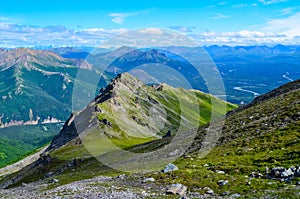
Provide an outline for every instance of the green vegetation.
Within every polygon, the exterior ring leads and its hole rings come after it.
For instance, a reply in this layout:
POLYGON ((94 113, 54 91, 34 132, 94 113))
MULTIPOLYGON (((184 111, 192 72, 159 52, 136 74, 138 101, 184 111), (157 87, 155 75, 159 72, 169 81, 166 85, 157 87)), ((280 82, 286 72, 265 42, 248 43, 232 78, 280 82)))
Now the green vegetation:
POLYGON ((279 166, 287 167, 299 165, 300 153, 299 143, 300 141, 300 126, 298 122, 297 128, 290 127, 248 139, 246 136, 232 141, 225 145, 216 147, 204 158, 199 158, 198 154, 192 154, 184 158, 177 160, 174 164, 178 166, 180 170, 165 174, 150 174, 149 176, 153 177, 162 183, 167 185, 171 183, 181 183, 189 187, 189 191, 199 192, 203 194, 206 192, 205 187, 210 187, 216 194, 221 194, 228 190, 231 194, 238 193, 245 197, 261 197, 268 194, 272 197, 289 198, 297 198, 298 194, 291 185, 295 184, 299 179, 294 179, 291 184, 287 183, 263 178, 262 179, 250 178, 251 172, 259 172, 264 174, 266 171, 266 167, 271 168, 279 166), (217 185, 219 180, 229 180, 228 185, 222 186, 217 185), (217 170, 224 171, 226 174, 219 174, 215 172, 217 170))
POLYGON ((218 118, 226 114, 226 112, 238 106, 223 101, 217 98, 199 91, 191 90, 187 90, 180 88, 174 88, 168 85, 164 84, 156 86, 145 86, 144 83, 126 73, 118 80, 110 84, 115 84, 114 89, 105 92, 113 96, 113 97, 101 103, 97 104, 98 114, 98 119, 105 134, 114 137, 128 137, 152 138, 166 134, 167 131, 175 132, 180 131, 182 132, 205 124, 211 120, 212 108, 213 105, 215 117, 218 118), (103 120, 110 125, 104 124, 103 120))
POLYGON ((0 129, 0 167, 3 167, 7 165, 17 161, 35 152, 39 148, 45 145, 51 141, 54 135, 58 133, 62 125, 60 124, 46 124, 44 125, 36 125, 18 126, 14 126, 0 129))
MULTIPOLYGON (((190 91, 171 87, 165 84, 160 87, 152 86, 145 86, 144 83, 133 77, 128 74, 123 74, 120 78, 115 80, 108 86, 111 90, 106 90, 100 95, 98 100, 102 102, 97 104, 96 103, 97 117, 99 121, 99 128, 84 132, 84 136, 81 140, 77 138, 50 153, 52 159, 51 163, 41 168, 36 168, 31 171, 24 171, 26 174, 21 182, 27 182, 39 179, 44 179, 46 174, 50 172, 59 173, 55 176, 60 180, 60 184, 70 183, 75 180, 84 179, 97 175, 109 173, 111 175, 118 174, 119 172, 106 167, 92 157, 91 153, 94 155, 101 155, 116 149, 117 146, 123 149, 134 150, 134 146, 142 144, 151 141, 163 147, 162 140, 157 140, 160 136, 166 134, 168 130, 171 130, 173 135, 178 131, 184 132, 184 131, 207 123, 210 119, 212 102, 214 102, 216 115, 220 118, 227 111, 237 107, 236 106, 209 95, 194 90, 190 91), (57 172, 74 161, 75 158, 80 166, 63 169, 63 172, 57 172), (74 175, 72 169, 76 169, 76 175, 74 175), (107 95, 113 96, 107 99, 107 95)), ((83 118, 79 121, 84 121, 87 119, 83 118)), ((153 146, 154 150, 158 146, 153 146)), ((85 115, 83 111, 82 118, 85 115)))
MULTIPOLYGON (((73 140, 62 147, 50 153, 52 161, 44 166, 30 171, 22 180, 16 183, 33 181, 39 179, 45 179, 45 175, 50 172, 54 172, 59 182, 48 187, 50 188, 75 181, 101 175, 115 176, 121 173, 102 164, 90 154, 102 155, 113 154, 112 147, 116 145, 124 149, 136 152, 146 152, 155 150, 170 142, 175 135, 156 140, 155 136, 142 137, 130 135, 125 132, 132 130, 130 126, 124 129, 120 126, 134 122, 137 128, 148 127, 148 123, 142 120, 144 116, 149 118, 149 106, 154 105, 149 102, 155 102, 166 110, 168 117, 163 129, 178 129, 178 115, 185 111, 190 113, 185 119, 192 121, 197 118, 196 123, 202 124, 193 143, 185 154, 173 163, 180 169, 169 173, 153 172, 130 175, 130 180, 138 180, 153 176, 156 184, 166 187, 174 183, 180 183, 188 187, 188 191, 203 194, 207 191, 204 187, 209 187, 216 194, 221 194, 225 192, 241 194, 243 198, 263 197, 264 196, 282 198, 295 198, 299 196, 296 190, 295 185, 300 179, 296 177, 289 182, 267 179, 266 174, 267 170, 276 167, 289 167, 299 165, 300 153, 299 145, 300 141, 300 94, 299 90, 291 88, 283 92, 277 90, 256 100, 251 106, 239 109, 227 115, 222 132, 213 149, 204 157, 199 154, 203 141, 204 136, 208 133, 212 133, 217 129, 220 121, 216 120, 214 125, 209 127, 205 125, 210 119, 210 109, 212 97, 196 91, 187 91, 163 85, 163 90, 157 91, 157 87, 140 87, 139 95, 121 94, 123 89, 110 91, 113 97, 97 105, 97 118, 100 122, 100 128, 91 130, 84 135, 82 142, 78 142, 79 138, 73 140), (200 117, 191 108, 193 104, 182 107, 183 101, 189 102, 191 92, 195 92, 200 105, 200 117), (252 172, 262 173, 262 178, 255 178, 251 177, 252 172), (121 113, 112 112, 117 107, 126 113, 125 118, 121 113), (222 186, 218 185, 218 180, 228 180, 228 184, 222 186), (111 141, 114 145, 107 141, 111 141)), ((131 82, 122 83, 116 88, 123 88, 131 82)), ((223 113, 221 108, 216 107, 219 117, 223 113)), ((227 104, 227 112, 236 106, 227 104)), ((160 117, 164 114, 158 109, 156 117, 160 117)), ((222 105, 222 101, 218 100, 216 104, 222 105)))
POLYGON ((105 80, 99 76, 99 72, 88 64, 91 68, 84 68, 80 70, 82 78, 78 79, 77 76, 80 60, 65 59, 53 53, 45 51, 36 51, 22 48, 5 51, 2 53, 4 65, 0 65, 1 70, 0 75, 1 82, 0 87, 1 98, 0 102, 1 118, 0 124, 8 122, 12 120, 25 121, 29 121, 29 109, 32 109, 33 113, 34 119, 38 116, 43 120, 50 116, 63 121, 67 119, 71 113, 72 104, 78 110, 82 109, 95 94, 94 82, 91 82, 95 79, 99 80, 99 88, 107 84, 105 80), (81 92, 81 98, 72 99, 73 90, 76 78, 76 86, 81 92), (26 57, 26 59, 18 61, 20 57, 26 57))
POLYGON ((232 194, 237 193, 241 194, 244 198, 262 197, 267 195, 271 198, 299 198, 298 192, 295 189, 295 185, 300 179, 296 178, 289 183, 278 180, 271 180, 264 177, 260 179, 250 177, 251 172, 258 172, 264 175, 266 174, 266 168, 283 167, 287 168, 299 165, 300 153, 300 107, 299 103, 300 93, 298 89, 263 101, 259 101, 249 108, 241 110, 228 116, 223 127, 223 132, 217 144, 207 156, 201 159, 197 152, 200 148, 201 136, 205 131, 201 129, 191 149, 192 153, 187 154, 187 156, 181 158, 174 163, 179 167, 179 170, 168 174, 149 174, 163 184, 177 183, 181 183, 189 187, 189 190, 202 193, 206 192, 205 187, 210 187, 216 194, 221 194, 228 190, 232 194), (218 186, 218 180, 229 180, 228 184, 224 186, 218 186), (226 174, 219 174, 214 171, 224 171, 226 174))

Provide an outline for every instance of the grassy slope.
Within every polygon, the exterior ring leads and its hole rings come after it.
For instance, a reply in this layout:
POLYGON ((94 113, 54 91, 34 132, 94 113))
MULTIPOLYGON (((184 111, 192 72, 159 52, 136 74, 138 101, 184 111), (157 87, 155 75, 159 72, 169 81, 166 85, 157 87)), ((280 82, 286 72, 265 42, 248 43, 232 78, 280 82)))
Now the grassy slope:
POLYGON ((271 168, 278 166, 288 167, 299 165, 300 153, 300 123, 299 119, 300 115, 300 92, 297 90, 275 98, 269 99, 254 106, 231 115, 226 120, 223 130, 223 134, 218 145, 205 158, 200 158, 195 151, 199 146, 201 139, 197 140, 192 153, 185 158, 178 159, 175 163, 180 169, 170 174, 164 174, 152 175, 162 183, 182 183, 188 186, 190 191, 195 191, 205 193, 204 187, 209 187, 219 194, 229 190, 232 193, 239 193, 246 197, 261 197, 267 195, 271 197, 288 198, 298 198, 299 194, 295 189, 294 185, 299 179, 292 180, 291 184, 267 179, 250 179, 248 176, 254 171, 266 172, 266 167, 271 168), (229 180, 229 184, 221 187, 217 184, 218 180, 229 180), (214 173, 215 169, 225 171, 226 175, 214 173), (207 167, 203 166, 206 164, 210 165, 207 167))
MULTIPOLYGON (((187 113, 185 120, 194 121, 194 125, 198 124, 202 125, 206 123, 210 120, 211 104, 212 100, 217 102, 216 109, 217 115, 222 116, 229 110, 233 110, 236 106, 218 99, 212 96, 196 91, 189 91, 181 89, 177 89, 164 85, 164 89, 158 92, 154 87, 145 87, 141 86, 137 100, 137 96, 129 95, 121 89, 115 92, 115 98, 109 100, 97 105, 103 111, 97 115, 99 120, 106 119, 112 123, 112 128, 106 125, 100 124, 102 130, 104 129, 108 135, 114 135, 110 139, 114 144, 122 148, 126 148, 153 140, 154 136, 139 137, 141 136, 128 136, 127 132, 131 130, 131 127, 120 130, 119 126, 121 126, 120 121, 125 123, 132 122, 132 116, 142 119, 141 115, 149 115, 149 108, 152 104, 147 100, 141 100, 150 98, 166 109, 167 117, 166 127, 157 133, 162 135, 165 134, 167 129, 176 130, 179 126, 178 121, 180 121, 180 115, 183 111, 187 113), (115 99, 120 101, 128 114, 126 118, 119 116, 116 112, 112 118, 112 106, 115 99), (199 106, 200 114, 192 109, 194 105, 199 106), (196 101, 189 99, 193 95, 196 101), (123 98, 120 100, 120 93, 123 98), (192 101, 196 104, 191 105, 192 101), (129 104, 125 103, 126 100, 129 104)), ((59 184, 65 184, 77 180, 90 178, 96 175, 105 174, 114 175, 120 173, 106 167, 96 160, 80 142, 78 139, 75 139, 64 146, 50 153, 53 158, 52 162, 41 169, 33 170, 35 171, 26 172, 27 176, 21 181, 27 182, 45 178, 45 174, 51 171, 57 173, 58 170, 71 162, 75 159, 81 160, 77 167, 66 168, 63 172, 54 177, 60 179, 59 184)), ((99 132, 91 132, 86 134, 83 140, 85 146, 90 145, 89 150, 95 151, 100 154, 111 149, 109 145, 99 136, 99 132)), ((145 126, 146 121, 137 120, 135 125, 148 130, 145 126)), ((126 82, 127 85, 133 82, 126 82)), ((183 128, 187 129, 188 125, 183 128)), ((155 127, 154 123, 151 127, 155 127)))
POLYGON ((26 126, 16 126, 0 129, 0 167, 3 167, 9 164, 21 159, 31 153, 35 152, 35 150, 43 146, 51 141, 52 137, 58 133, 61 127, 61 124, 44 124, 46 125, 26 126))
MULTIPOLYGON (((117 146, 122 148, 126 148, 153 140, 157 139, 156 135, 162 136, 169 130, 173 133, 181 130, 183 132, 199 125, 201 126, 210 121, 212 102, 213 100, 216 114, 220 117, 230 110, 237 108, 233 104, 225 102, 210 95, 194 90, 191 91, 179 88, 174 88, 163 83, 163 89, 158 91, 156 87, 146 86, 139 81, 128 74, 123 74, 121 83, 117 81, 116 86, 112 92, 114 97, 104 102, 96 105, 101 111, 98 115, 99 120, 107 119, 111 124, 110 126, 100 123, 101 131, 110 136, 110 141, 117 146), (155 115, 151 115, 151 110, 154 106, 156 110, 155 115), (188 121, 183 123, 182 119, 188 121), (135 89, 138 87, 137 92, 135 89), (161 124, 164 119, 165 121, 161 124), (128 92, 131 88, 132 90, 128 92)), ((94 154, 102 154, 113 149, 98 132, 91 132, 84 136, 83 142, 88 149, 94 154)))
POLYGON ((115 96, 103 103, 97 105, 101 111, 98 115, 98 120, 106 119, 112 123, 112 128, 107 128, 107 125, 102 125, 106 133, 114 136, 123 135, 127 136, 131 134, 131 137, 140 137, 158 134, 159 135, 163 135, 169 130, 176 132, 182 123, 180 131, 184 131, 196 126, 205 124, 210 121, 211 114, 212 100, 214 103, 214 110, 216 114, 219 117, 223 115, 228 111, 237 107, 233 104, 227 103, 214 97, 198 91, 192 90, 192 91, 179 88, 174 88, 165 84, 162 85, 162 89, 158 91, 156 87, 146 86, 136 79, 125 73, 122 77, 125 83, 121 83, 117 82, 117 88, 111 93, 115 96), (190 122, 181 121, 186 120, 190 122))

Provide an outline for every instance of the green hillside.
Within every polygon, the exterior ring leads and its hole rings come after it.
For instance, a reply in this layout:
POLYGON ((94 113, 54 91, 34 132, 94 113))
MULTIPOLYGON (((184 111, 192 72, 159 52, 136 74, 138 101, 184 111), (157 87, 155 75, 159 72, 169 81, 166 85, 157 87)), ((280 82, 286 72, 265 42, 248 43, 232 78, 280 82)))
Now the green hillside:
MULTIPOLYGON (((82 97, 76 105, 82 108, 88 103, 83 99, 91 99, 91 93, 96 93, 93 89, 94 84, 89 81, 94 78, 100 79, 100 73, 84 60, 68 59, 63 58, 51 52, 46 51, 32 50, 24 48, 19 48, 11 50, 4 50, 0 56, 0 77, 1 81, 0 86, 0 116, 1 118, 0 125, 4 125, 12 121, 23 121, 25 122, 29 120, 29 110, 31 109, 33 113, 33 119, 39 116, 41 121, 50 117, 65 121, 71 112, 72 98, 72 92, 77 73, 79 69, 84 77, 90 77, 78 80, 77 85, 81 91, 82 97)), ((99 87, 107 85, 103 79, 99 83, 99 87)))
POLYGON ((53 136, 57 134, 62 126, 61 124, 46 124, 42 125, 36 125, 18 126, 14 126, 0 129, 0 168, 21 159, 31 153, 33 153, 39 148, 47 144, 52 140, 53 136))
POLYGON ((184 135, 184 131, 196 126, 206 124, 210 119, 212 102, 215 102, 215 113, 220 117, 236 106, 204 93, 192 90, 190 91, 179 88, 174 88, 165 84, 154 86, 146 86, 144 83, 130 75, 125 73, 119 76, 110 83, 96 99, 83 110, 76 114, 70 117, 59 134, 55 136, 49 148, 47 153, 51 158, 50 163, 45 165, 41 160, 26 168, 21 171, 24 175, 22 182, 34 181, 38 179, 45 179, 45 173, 54 172, 63 184, 76 180, 89 178, 95 175, 108 172, 114 174, 119 172, 109 169, 96 160, 93 156, 103 155, 114 152, 116 146, 124 149, 132 146, 150 141, 159 139, 170 130, 172 135, 169 139, 177 133, 184 135), (71 173, 68 167, 61 172, 61 168, 63 168, 74 161, 74 159, 82 159, 75 176, 71 173), (110 142, 114 142, 113 146, 110 142))
POLYGON ((300 82, 299 80, 283 86, 265 95, 259 97, 252 103, 228 115, 224 124, 222 134, 217 143, 217 145, 206 157, 202 158, 200 151, 203 140, 203 135, 213 133, 216 129, 212 128, 207 132, 204 128, 200 130, 197 137, 185 157, 178 160, 174 163, 181 169, 170 174, 150 175, 156 179, 161 179, 160 182, 167 184, 171 182, 181 183, 189 187, 190 192, 198 192, 203 194, 207 191, 203 187, 209 187, 217 194, 223 194, 226 192, 233 194, 238 193, 244 198, 299 198, 299 190, 296 185, 300 176, 289 179, 285 178, 270 179, 267 177, 272 168, 281 167, 288 168, 299 165, 300 153, 300 82), (218 180, 229 180, 228 184, 224 186, 218 186, 218 180), (252 173, 256 175, 260 174, 260 177, 252 177, 252 173), (224 174, 217 173, 217 170, 226 172, 224 174))
MULTIPOLYGON (((51 161, 47 163, 42 159, 19 172, 1 180, 7 186, 12 184, 10 180, 15 178, 21 174, 27 174, 14 185, 18 185, 22 182, 29 182, 41 179, 47 180, 53 178, 58 179, 57 183, 47 185, 47 190, 53 193, 56 187, 78 180, 87 179, 97 176, 114 176, 108 183, 91 180, 90 189, 95 189, 99 186, 119 187, 119 189, 129 190, 135 193, 148 193, 153 195, 157 198, 175 198, 171 195, 165 195, 167 187, 173 184, 180 183, 188 187, 187 197, 198 198, 205 197, 210 198, 221 197, 227 198, 299 198, 299 173, 300 107, 300 81, 295 81, 257 98, 252 103, 228 113, 224 124, 220 121, 214 121, 210 127, 204 125, 197 130, 197 135, 193 142, 183 156, 173 162, 179 169, 168 173, 154 171, 131 173, 118 171, 106 166, 93 157, 77 138, 70 139, 66 145, 53 149, 44 155, 51 157, 51 161), (222 127, 222 133, 218 139, 204 142, 207 135, 213 135, 222 127), (201 148, 211 144, 215 145, 204 158, 201 148), (142 182, 148 178, 153 178, 154 182, 142 182), (53 176, 47 178, 45 174, 52 172, 53 176), (293 170, 293 174, 283 172, 293 170)), ((128 151, 139 153, 154 151, 171 142, 177 136, 173 136, 155 140, 145 143, 129 146, 143 142, 139 139, 123 138, 112 137, 111 140, 128 151), (130 144, 125 146, 121 144, 123 140, 130 144)), ((111 151, 100 155, 103 159, 111 157, 124 163, 124 159, 119 151, 111 151)), ((98 143, 94 140, 100 138, 96 133, 86 133, 84 137, 93 143, 98 143)), ((64 134, 72 135, 71 130, 72 124, 67 131, 61 131, 60 135, 56 136, 56 140, 62 139, 64 134)), ((67 190, 63 192, 55 193, 61 196, 76 194, 67 190)), ((183 134, 188 138, 194 131, 188 131, 183 134)), ((96 105, 103 108, 106 101, 96 105)), ((164 157, 157 154, 157 160, 164 157)), ((126 160, 134 163, 137 159, 126 160)), ((53 140, 52 145, 60 142, 53 140)), ((110 146, 103 142, 101 146, 110 146)), ((97 150, 100 149, 95 145, 97 150)))

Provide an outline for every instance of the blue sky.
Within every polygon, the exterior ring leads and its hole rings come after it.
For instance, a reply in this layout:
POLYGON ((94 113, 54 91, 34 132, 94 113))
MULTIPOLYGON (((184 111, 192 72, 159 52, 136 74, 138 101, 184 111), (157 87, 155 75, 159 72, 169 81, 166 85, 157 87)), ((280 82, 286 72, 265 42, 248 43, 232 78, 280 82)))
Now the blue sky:
POLYGON ((289 44, 300 44, 300 4, 299 0, 205 0, 185 1, 167 0, 132 0, 128 1, 120 0, 115 1, 91 0, 67 1, 55 0, 44 2, 33 0, 27 1, 19 0, 1 2, 0 15, 0 45, 5 47, 43 45, 96 45, 100 42, 122 31, 148 27, 167 28, 178 31, 194 39, 202 45, 223 44, 229 45, 274 44, 278 43, 289 44))

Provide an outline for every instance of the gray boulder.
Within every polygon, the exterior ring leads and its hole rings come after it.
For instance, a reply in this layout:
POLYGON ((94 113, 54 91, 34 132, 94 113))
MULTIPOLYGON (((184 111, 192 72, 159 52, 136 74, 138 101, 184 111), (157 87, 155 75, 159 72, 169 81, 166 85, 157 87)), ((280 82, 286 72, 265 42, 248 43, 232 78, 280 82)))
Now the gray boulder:
POLYGON ((165 173, 173 171, 178 170, 178 167, 175 165, 170 163, 167 165, 166 166, 163 170, 163 173, 165 173))
POLYGON ((187 188, 187 187, 181 184, 172 184, 168 189, 166 193, 169 194, 171 194, 183 196, 186 194, 187 188))

